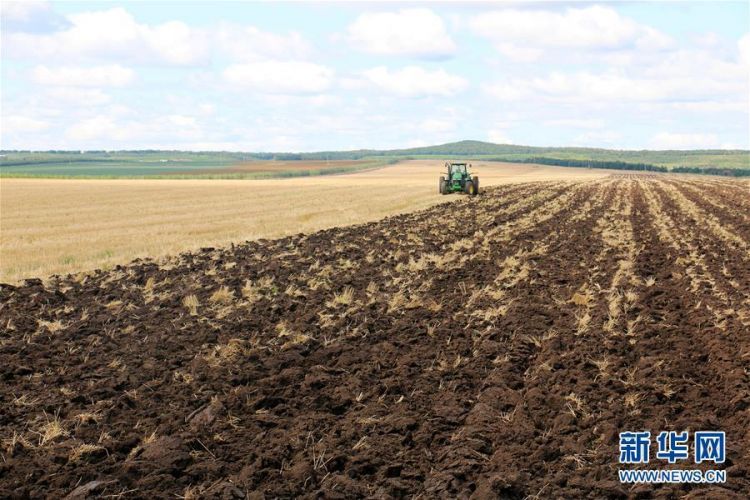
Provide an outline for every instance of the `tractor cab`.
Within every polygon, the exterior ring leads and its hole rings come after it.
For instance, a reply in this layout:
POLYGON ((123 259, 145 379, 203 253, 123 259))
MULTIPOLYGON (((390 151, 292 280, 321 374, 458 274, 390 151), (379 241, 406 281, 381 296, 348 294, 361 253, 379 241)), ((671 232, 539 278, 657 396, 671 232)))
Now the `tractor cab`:
POLYGON ((464 162, 445 162, 446 175, 440 177, 439 191, 442 195, 457 192, 464 192, 472 196, 478 194, 479 190, 479 180, 477 176, 473 176, 468 172, 471 165, 464 162))
POLYGON ((467 167, 466 163, 452 163, 448 165, 448 175, 449 179, 461 179, 468 175, 467 167))

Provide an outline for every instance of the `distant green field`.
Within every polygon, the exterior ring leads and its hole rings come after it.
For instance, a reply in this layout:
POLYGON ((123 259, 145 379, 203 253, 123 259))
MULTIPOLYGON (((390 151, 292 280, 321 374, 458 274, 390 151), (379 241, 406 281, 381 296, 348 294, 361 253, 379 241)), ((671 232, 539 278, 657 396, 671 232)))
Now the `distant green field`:
POLYGON ((300 159, 314 159, 319 158, 346 159, 377 156, 393 156, 419 158, 433 158, 438 157, 514 161, 524 161, 534 158, 545 158, 567 160, 587 160, 603 162, 621 162, 633 164, 646 164, 671 168, 682 167, 750 169, 750 150, 613 150, 593 148, 565 147, 540 147, 498 144, 468 140, 439 145, 406 149, 386 150, 331 151, 299 154, 300 159))
POLYGON ((86 161, 86 162, 57 162, 8 166, 3 165, 0 169, 0 174, 4 177, 148 177, 166 175, 175 172, 183 172, 193 170, 210 168, 219 166, 215 163, 207 162, 192 162, 188 164, 165 164, 149 162, 138 163, 121 161, 107 162, 86 161))
POLYGON ((550 165, 573 166, 585 166, 631 170, 667 170, 725 175, 750 175, 750 150, 640 151, 628 151, 587 148, 549 148, 495 144, 477 141, 461 141, 435 146, 394 150, 333 151, 312 153, 247 153, 225 152, 143 151, 89 151, 85 152, 55 151, 42 152, 0 151, 0 177, 149 178, 271 178, 338 174, 380 166, 406 158, 454 158, 516 162, 538 162, 550 165))
POLYGON ((256 159, 244 154, 204 153, 183 152, 167 154, 149 153, 144 154, 122 153, 101 154, 97 153, 6 153, 0 162, 0 177, 13 178, 158 178, 253 179, 329 175, 351 172, 380 166, 397 161, 392 158, 323 161, 313 160, 268 160, 256 159))
POLYGON ((151 177, 201 169, 226 167, 243 159, 233 155, 217 154, 167 152, 87 152, 83 153, 63 152, 3 152, 4 156, 0 160, 0 176, 7 177, 132 177, 151 177))

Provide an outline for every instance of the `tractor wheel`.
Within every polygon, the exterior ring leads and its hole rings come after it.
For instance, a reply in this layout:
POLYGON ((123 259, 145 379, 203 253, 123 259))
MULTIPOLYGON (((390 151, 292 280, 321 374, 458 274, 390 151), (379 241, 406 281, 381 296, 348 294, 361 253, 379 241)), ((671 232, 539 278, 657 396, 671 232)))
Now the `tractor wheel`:
POLYGON ((476 194, 476 188, 473 182, 473 181, 470 180, 466 182, 465 187, 465 191, 468 195, 473 196, 477 195, 476 194))
POLYGON ((472 179, 472 181, 474 185, 475 190, 475 194, 479 194, 480 188, 479 189, 480 183, 479 185, 479 180, 478 176, 474 176, 472 179))
POLYGON ((439 193, 444 195, 447 194, 447 190, 446 186, 445 177, 441 175, 439 183, 439 193))

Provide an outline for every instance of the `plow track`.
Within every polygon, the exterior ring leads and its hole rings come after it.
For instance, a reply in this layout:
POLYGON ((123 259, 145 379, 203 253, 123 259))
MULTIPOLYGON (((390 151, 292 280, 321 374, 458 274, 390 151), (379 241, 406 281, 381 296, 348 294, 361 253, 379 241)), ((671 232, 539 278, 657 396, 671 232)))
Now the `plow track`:
POLYGON ((586 182, 536 182, 488 189, 482 196, 368 224, 185 254, 159 262, 139 261, 110 270, 0 287, 0 497, 76 497, 116 495, 141 498, 408 497, 431 498, 615 498, 686 495, 745 498, 750 494, 750 230, 746 185, 643 175, 624 175, 586 182), (685 485, 627 486, 617 481, 618 433, 627 430, 686 430, 726 430, 728 483, 720 486, 685 485))

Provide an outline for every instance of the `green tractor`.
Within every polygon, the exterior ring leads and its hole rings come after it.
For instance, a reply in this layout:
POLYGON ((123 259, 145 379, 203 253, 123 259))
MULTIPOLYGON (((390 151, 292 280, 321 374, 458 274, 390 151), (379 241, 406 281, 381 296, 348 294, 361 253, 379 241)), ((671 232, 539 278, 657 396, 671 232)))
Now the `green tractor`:
MULTIPOLYGON (((466 163, 446 162, 445 165, 447 176, 440 176, 439 191, 441 195, 458 192, 463 192, 472 196, 479 194, 479 178, 469 174, 466 163)), ((472 168, 469 163, 468 168, 472 168)))

